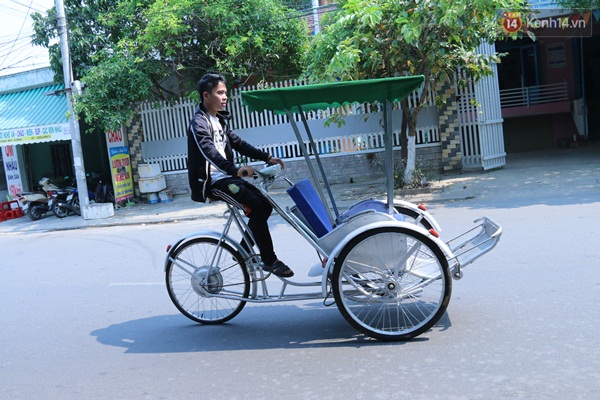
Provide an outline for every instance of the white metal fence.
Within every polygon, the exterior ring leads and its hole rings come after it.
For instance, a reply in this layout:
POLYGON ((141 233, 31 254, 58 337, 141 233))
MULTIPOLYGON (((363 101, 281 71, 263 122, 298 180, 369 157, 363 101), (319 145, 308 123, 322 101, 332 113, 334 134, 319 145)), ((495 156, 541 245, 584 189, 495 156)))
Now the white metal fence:
MULTIPOLYGON (((161 102, 141 104, 140 110, 144 132, 144 141, 146 145, 153 144, 154 151, 143 154, 144 162, 160 164, 162 172, 181 171, 187 169, 186 128, 198 105, 188 100, 181 100, 174 103, 161 102)), ((279 87, 303 85, 307 82, 290 80, 259 87, 250 86, 230 91, 229 95, 228 108, 232 115, 232 129, 237 130, 283 124, 288 124, 287 116, 265 111, 258 113, 249 113, 247 107, 243 106, 241 100, 241 91, 279 87)), ((334 156, 352 153, 365 153, 383 151, 383 130, 372 132, 363 132, 351 135, 315 138, 317 150, 322 156, 334 156)), ((307 120, 326 119, 334 115, 356 115, 382 112, 381 104, 353 104, 346 106, 307 113, 307 120)), ((258 147, 278 157, 292 160, 303 157, 300 145, 295 141, 261 144, 258 147)), ((440 142, 438 126, 436 124, 420 128, 417 132, 416 142, 418 146, 440 142)), ((419 93, 416 91, 408 97, 410 107, 416 107, 419 93)), ((397 130, 394 134, 394 147, 400 148, 399 132, 397 130)), ((312 149, 305 143, 306 147, 312 153, 312 149)), ((399 109, 399 104, 394 104, 395 109, 399 109)), ((431 97, 428 104, 433 105, 431 97)), ((241 163, 247 160, 238 159, 241 163)))
MULTIPOLYGON (((307 84, 306 80, 288 80, 286 81, 276 82, 263 85, 252 85, 231 91, 229 98, 228 107, 233 116, 232 121, 232 127, 235 129, 242 129, 262 126, 282 124, 288 123, 287 116, 278 114, 268 111, 250 113, 247 107, 242 105, 241 96, 242 91, 246 91, 295 86, 303 86, 307 84)), ((319 119, 326 119, 336 115, 349 115, 366 114, 376 112, 382 112, 384 108, 379 104, 360 104, 354 103, 346 106, 308 112, 306 116, 308 120, 319 119)), ((408 98, 410 108, 415 108, 418 104, 418 99, 419 91, 414 91, 408 98)), ((431 96, 428 100, 428 105, 434 105, 431 96)), ((297 122, 300 121, 300 115, 294 114, 297 122)), ((400 103, 395 103, 394 106, 397 111, 400 103)))
POLYGON ((195 106, 192 102, 181 99, 175 103, 159 102, 152 103, 146 102, 141 104, 140 109, 144 133, 144 142, 155 142, 166 145, 165 150, 162 154, 144 158, 147 163, 159 163, 162 171, 165 172, 183 170, 187 170, 187 150, 185 147, 185 141, 187 125, 193 116, 195 111, 195 106), (171 151, 167 151, 168 144, 173 142, 174 139, 177 144, 171 147, 171 151))

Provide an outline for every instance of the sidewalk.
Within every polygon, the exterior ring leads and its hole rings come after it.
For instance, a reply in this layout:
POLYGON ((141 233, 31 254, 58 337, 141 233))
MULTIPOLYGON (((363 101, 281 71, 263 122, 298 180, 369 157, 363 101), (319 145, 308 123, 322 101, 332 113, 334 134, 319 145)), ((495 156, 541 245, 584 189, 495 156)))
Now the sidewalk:
MULTIPOLYGON (((585 195, 600 200, 600 144, 592 144, 576 148, 512 154, 507 157, 507 164, 501 169, 484 172, 451 173, 442 175, 440 180, 432 183, 429 187, 415 190, 396 190, 395 197, 417 203, 430 204, 482 199, 500 199, 507 196, 530 196, 585 195)), ((16 219, 0 222, 0 234, 39 232, 88 228, 93 227, 148 224, 221 217, 226 208, 223 203, 201 204, 191 201, 189 196, 175 196, 173 201, 167 203, 143 204, 117 209, 113 217, 96 220, 86 220, 75 215, 60 219, 51 214, 38 221, 32 221, 26 216, 16 219)), ((385 179, 381 178, 374 182, 366 182, 331 185, 339 210, 343 211, 356 201, 372 198, 385 199, 385 179)), ((292 201, 282 188, 270 192, 277 202, 284 207, 292 205, 292 201)))

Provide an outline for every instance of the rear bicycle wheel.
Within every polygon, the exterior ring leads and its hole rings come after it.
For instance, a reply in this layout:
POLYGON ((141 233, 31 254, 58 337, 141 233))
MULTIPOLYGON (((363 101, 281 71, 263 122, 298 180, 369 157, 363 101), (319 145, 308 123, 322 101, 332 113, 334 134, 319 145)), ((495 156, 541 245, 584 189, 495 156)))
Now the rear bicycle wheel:
POLYGON ((366 231, 350 241, 336 259, 332 277, 333 294, 337 305, 344 318, 357 330, 376 339, 387 341, 407 340, 428 331, 441 317, 447 308, 451 294, 451 279, 447 261, 438 246, 426 236, 407 228, 397 227, 386 227, 366 231))
POLYGON ((246 303, 243 299, 247 298, 250 290, 249 275, 244 261, 241 255, 230 246, 213 238, 205 237, 190 240, 181 245, 169 258, 166 268, 166 282, 167 290, 171 299, 180 312, 190 319, 200 323, 209 324, 217 324, 225 322, 233 318, 242 310, 246 303))

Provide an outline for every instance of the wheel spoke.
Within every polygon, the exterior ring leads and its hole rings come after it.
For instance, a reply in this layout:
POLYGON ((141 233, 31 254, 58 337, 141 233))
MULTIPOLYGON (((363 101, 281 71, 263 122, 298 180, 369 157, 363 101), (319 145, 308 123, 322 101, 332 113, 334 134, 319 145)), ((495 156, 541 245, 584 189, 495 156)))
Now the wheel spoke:
POLYGON ((169 258, 169 260, 172 264, 189 275, 193 275, 194 269, 194 264, 191 262, 179 257, 177 258, 172 258, 173 257, 169 258), (185 266, 191 267, 191 269, 187 269, 185 266))

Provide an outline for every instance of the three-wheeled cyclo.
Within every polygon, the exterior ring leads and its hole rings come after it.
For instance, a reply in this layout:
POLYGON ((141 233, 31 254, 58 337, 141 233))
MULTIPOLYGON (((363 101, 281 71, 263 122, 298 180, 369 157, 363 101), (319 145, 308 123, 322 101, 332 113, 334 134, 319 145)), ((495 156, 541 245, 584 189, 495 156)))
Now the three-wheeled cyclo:
POLYGON ((286 114, 297 138, 312 178, 294 183, 284 177, 290 186, 287 190, 293 201, 293 207, 281 207, 269 194, 268 189, 278 176, 278 166, 267 167, 255 173, 257 185, 271 203, 274 210, 314 248, 318 257, 300 260, 314 266, 307 272, 315 281, 305 282, 282 278, 277 293, 271 293, 265 280, 271 275, 264 271, 262 262, 242 211, 230 205, 223 231, 200 231, 184 236, 168 247, 165 264, 166 284, 169 296, 182 314, 199 323, 216 324, 225 322, 236 316, 249 301, 258 303, 332 298, 343 316, 356 330, 374 338, 387 341, 407 340, 426 332, 440 319, 449 304, 453 279, 460 279, 464 267, 492 249, 501 237, 502 228, 486 216, 477 220, 470 230, 446 242, 439 237, 439 225, 428 212, 409 202, 394 199, 393 164, 392 103, 402 99, 421 86, 424 80, 422 76, 403 77, 332 83, 242 92, 243 101, 251 111, 271 110, 286 114), (368 199, 358 202, 340 214, 304 112, 353 103, 382 103, 387 185, 387 199, 381 201, 368 199), (293 114, 299 114, 307 138, 302 134, 293 114), (320 169, 320 180, 313 163, 320 169))

